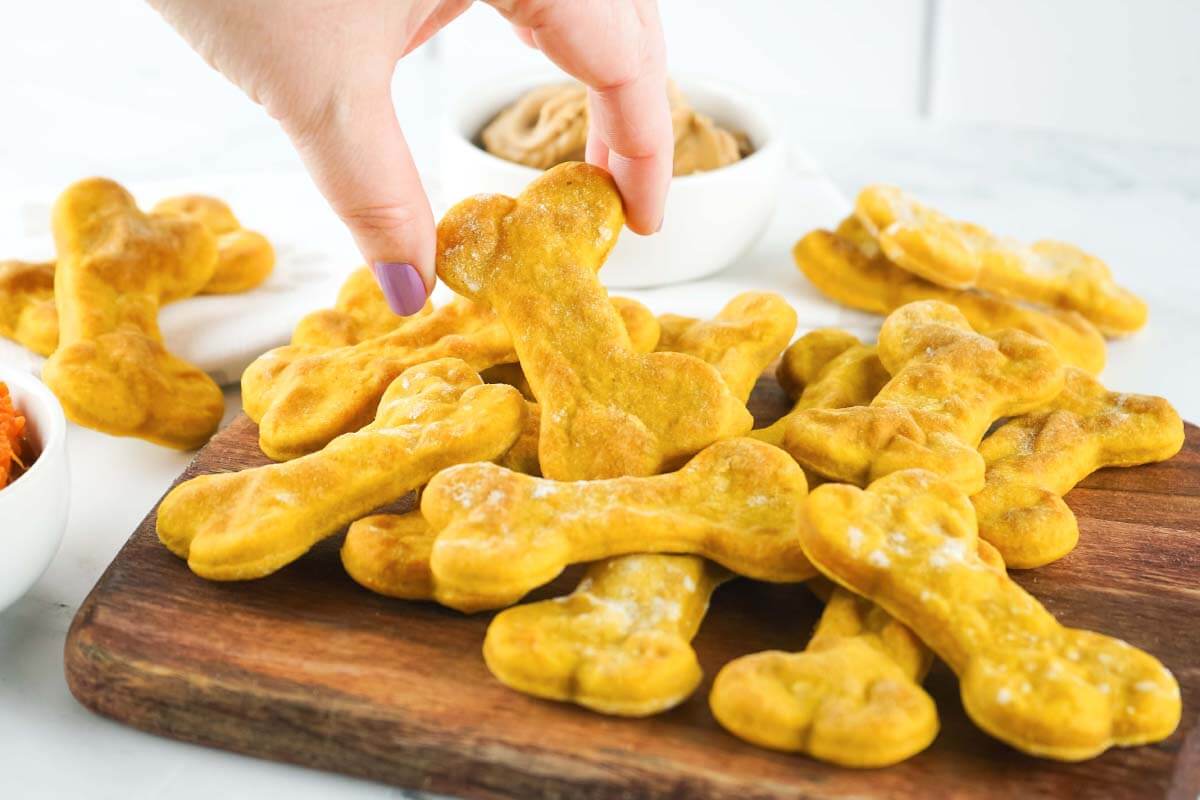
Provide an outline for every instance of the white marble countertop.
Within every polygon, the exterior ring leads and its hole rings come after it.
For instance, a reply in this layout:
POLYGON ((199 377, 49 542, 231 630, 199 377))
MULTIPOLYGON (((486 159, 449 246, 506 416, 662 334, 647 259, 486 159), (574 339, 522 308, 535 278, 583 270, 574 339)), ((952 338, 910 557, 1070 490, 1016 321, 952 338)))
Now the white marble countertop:
MULTIPOLYGON (((1018 236, 1051 236, 1075 242, 1109 260, 1122 281, 1149 299, 1151 324, 1133 339, 1112 344, 1106 380, 1113 388, 1166 395, 1187 418, 1200 420, 1200 312, 1192 305, 1200 294, 1196 231, 1200 229, 1200 149, 1167 149, 1006 130, 898 122, 822 109, 793 114, 789 121, 795 141, 803 142, 846 194, 874 180, 899 183, 930 202, 1018 236)), ((69 442, 73 486, 69 529, 56 561, 28 595, 0 616, 0 784, 23 798, 78 796, 130 799, 168 795, 177 798, 243 797, 270 793, 294 798, 416 796, 396 789, 316 771, 265 762, 150 736, 90 714, 69 696, 62 673, 62 645, 71 618, 111 557, 191 456, 132 440, 120 440, 72 427, 69 442)), ((703 283, 653 291, 643 296, 659 311, 695 306, 695 297, 725 297, 771 278, 786 283, 788 296, 801 299, 801 329, 838 322, 870 335, 878 320, 820 303, 792 266, 787 249, 812 209, 797 208, 786 190, 772 231, 747 262, 703 283)), ((278 138, 241 144, 260 153, 238 153, 237 161, 263 169, 291 162, 278 138)), ((171 175, 138 175, 135 153, 111 169, 113 173, 150 179, 171 175)), ((18 168, 11 162, 0 165, 0 173, 30 179, 37 165, 18 168)), ((228 393, 228 420, 239 406, 235 391, 228 393)))

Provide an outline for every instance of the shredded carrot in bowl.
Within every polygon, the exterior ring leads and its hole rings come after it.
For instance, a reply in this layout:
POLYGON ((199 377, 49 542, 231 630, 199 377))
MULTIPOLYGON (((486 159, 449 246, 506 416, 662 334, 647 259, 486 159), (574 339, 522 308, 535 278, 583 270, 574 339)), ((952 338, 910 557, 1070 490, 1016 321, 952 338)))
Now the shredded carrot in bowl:
POLYGON ((22 444, 26 420, 14 407, 7 385, 0 381, 0 488, 5 487, 23 471, 25 466, 22 460, 22 444))

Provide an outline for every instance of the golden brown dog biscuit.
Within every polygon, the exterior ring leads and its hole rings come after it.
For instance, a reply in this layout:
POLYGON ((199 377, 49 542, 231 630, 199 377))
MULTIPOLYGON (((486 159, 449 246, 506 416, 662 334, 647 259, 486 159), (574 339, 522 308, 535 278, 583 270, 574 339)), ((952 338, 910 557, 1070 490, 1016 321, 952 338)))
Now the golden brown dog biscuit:
POLYGON ((192 194, 164 199, 154 206, 151 213, 180 216, 192 219, 206 226, 216 237, 218 256, 216 270, 201 291, 207 294, 224 294, 245 292, 262 284, 274 269, 276 257, 273 246, 261 233, 244 229, 228 205, 215 197, 192 194))
POLYGON ((1079 532, 1075 516, 1061 497, 1086 476, 1103 467, 1130 466, 1169 459, 1181 449, 1184 437, 1182 420, 1167 401, 1158 397, 1109 392, 1097 380, 1081 370, 1067 368, 1064 391, 1047 407, 1007 422, 982 442, 980 452, 988 466, 983 490, 971 498, 978 516, 979 535, 998 548, 1009 567, 1028 568, 1044 565, 1068 554, 1077 544, 1079 532))
POLYGON ((357 583, 374 592, 388 596, 414 600, 432 600, 434 596, 433 579, 429 566, 429 561, 435 536, 418 509, 404 514, 381 514, 365 517, 350 524, 341 549, 341 560, 347 572, 357 583))
POLYGON ((878 240, 884 254, 893 263, 933 283, 957 289, 974 287, 1081 313, 1107 335, 1117 336, 1132 333, 1144 325, 1147 315, 1146 304, 1130 292, 1116 285, 1107 264, 1070 244, 1045 240, 1029 245, 995 235, 980 226, 953 220, 922 204, 895 187, 876 185, 863 188, 856 203, 856 216, 878 240))
POLYGON ((824 611, 805 652, 767 651, 744 656, 726 664, 717 675, 709 699, 713 715, 730 732, 757 745, 790 752, 804 752, 820 760, 852 767, 879 767, 898 763, 925 749, 936 736, 939 726, 936 706, 920 684, 931 663, 931 653, 911 631, 873 603, 839 587, 829 587, 824 611))
MULTIPOLYGON (((853 767, 878 767, 900 762, 929 746, 939 728, 936 707, 920 685, 932 659, 932 653, 914 633, 875 604, 819 577, 807 585, 827 603, 813 635, 804 652, 768 651, 745 656, 728 663, 717 676, 710 695, 710 707, 719 722, 737 736, 760 746, 791 752, 803 752, 821 760, 853 767)), ((1003 572, 1005 566, 997 550, 980 540, 979 555, 984 562, 1003 572)))
POLYGON ((792 419, 804 409, 821 408, 831 409, 868 405, 891 377, 880 363, 876 347, 864 345, 852 334, 833 328, 813 330, 799 339, 786 350, 776 373, 779 383, 794 401, 793 409, 770 426, 750 432, 750 436, 782 448, 785 432, 792 419))
POLYGON ((487 463, 455 468, 440 473, 423 491, 421 511, 438 535, 431 561, 439 602, 465 611, 511 605, 528 591, 553 579, 567 564, 633 553, 688 553, 705 556, 738 573, 766 581, 786 582, 802 580, 814 574, 796 545, 795 521, 806 491, 803 473, 787 454, 763 442, 742 438, 718 442, 702 451, 677 472, 649 477, 627 477, 593 481, 561 482, 527 477, 487 463))
POLYGON ((158 510, 157 527, 160 540, 199 576, 216 580, 243 580, 268 575, 306 553, 314 544, 367 513, 410 492, 450 465, 500 457, 519 436, 526 404, 512 387, 484 384, 469 366, 458 359, 441 359, 412 367, 397 378, 385 393, 374 421, 363 430, 339 437, 321 451, 295 460, 231 473, 204 475, 178 485, 164 498, 158 510))
POLYGON ((406 317, 395 314, 390 308, 370 267, 363 266, 350 273, 340 287, 334 307, 315 311, 302 318, 293 332, 290 344, 318 348, 330 348, 350 346, 383 335, 432 312, 432 302, 428 300, 416 314, 406 317))
POLYGON ((55 262, 0 261, 0 336, 14 340, 39 355, 48 356, 57 345, 58 325, 54 299, 55 262))
POLYGON ((590 566, 578 587, 570 595, 511 608, 497 615, 489 626, 482 652, 489 669, 504 685, 542 698, 573 702, 603 713, 627 716, 646 716, 669 709, 686 699, 701 681, 702 671, 690 643, 704 618, 713 589, 733 576, 726 570, 703 559, 689 556, 634 555, 600 561, 590 566))
POLYGON ((999 418, 1027 413, 1049 402, 1063 387, 1063 369, 1052 346, 1020 331, 1002 331, 994 340, 973 332, 963 315, 952 306, 934 301, 923 301, 902 306, 885 320, 880 333, 878 351, 881 364, 894 376, 867 406, 833 409, 805 409, 792 416, 785 429, 783 446, 803 467, 836 480, 863 485, 891 472, 912 467, 924 467, 955 482, 970 494, 983 488, 984 464, 976 449, 988 427, 999 418))
POLYGON ((735 397, 745 403, 764 369, 783 351, 795 330, 797 319, 795 311, 780 295, 768 292, 745 292, 735 297, 711 320, 701 320, 675 315, 663 315, 659 320, 662 332, 657 347, 658 351, 683 353, 699 358, 715 367, 735 397))
POLYGON ((358 430, 371 421, 386 389, 405 369, 444 357, 461 359, 477 370, 517 359, 505 326, 486 308, 459 298, 382 336, 348 347, 324 350, 307 346, 288 345, 269 351, 254 361, 242 375, 243 409, 259 424, 260 448, 273 460, 287 460, 318 450, 339 435, 358 430))
POLYGON ((964 707, 973 721, 989 734, 1029 754, 1071 762, 1093 757, 1111 746, 1133 746, 1162 740, 1177 727, 1181 711, 1179 688, 1171 673, 1153 657, 1119 640, 1088 631, 1062 627, 1050 613, 999 569, 978 557, 975 514, 969 498, 951 483, 923 470, 909 470, 885 476, 865 490, 832 483, 815 489, 808 502, 800 535, 806 553, 823 574, 876 603, 915 632, 958 675, 964 707))
POLYGON ((74 183, 56 200, 52 222, 58 255, 55 288, 60 343, 43 368, 43 377, 74 422, 111 434, 133 436, 185 450, 199 446, 215 432, 224 412, 224 398, 218 386, 201 370, 166 351, 157 324, 158 303, 193 294, 209 280, 217 262, 213 235, 199 223, 179 217, 141 213, 130 194, 113 181, 95 178, 74 183))
POLYGON ((920 300, 940 300, 958 308, 978 332, 990 335, 1005 329, 1022 330, 1053 344, 1065 362, 1096 374, 1103 368, 1106 356, 1104 340, 1094 326, 1077 313, 1056 309, 1036 310, 988 293, 971 290, 951 290, 926 281, 892 264, 880 251, 878 245, 854 217, 849 217, 834 232, 819 230, 809 233, 794 246, 793 255, 798 267, 821 292, 835 301, 854 308, 885 315, 905 304, 920 300))
POLYGON ((544 474, 560 479, 653 474, 672 467, 712 442, 749 431, 753 420, 743 404, 730 392, 715 369, 697 358, 675 353, 637 354, 595 274, 614 244, 624 220, 621 199, 610 176, 597 167, 570 162, 551 169, 532 182, 517 199, 496 195, 473 196, 450 209, 438 225, 437 273, 454 291, 492 306, 511 334, 519 360, 542 409, 540 460, 544 474))

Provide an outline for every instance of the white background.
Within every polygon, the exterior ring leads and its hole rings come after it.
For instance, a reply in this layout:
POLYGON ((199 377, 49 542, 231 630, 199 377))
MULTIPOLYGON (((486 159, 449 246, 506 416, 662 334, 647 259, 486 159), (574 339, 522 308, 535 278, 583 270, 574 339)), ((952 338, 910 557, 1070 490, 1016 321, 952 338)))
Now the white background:
MULTIPOLYGON (((1138 337, 1113 344, 1106 378, 1115 388, 1164 394, 1189 418, 1199 419, 1200 297, 1200 106, 1198 96, 1200 3, 1187 0, 773 0, 662 0, 673 70, 741 85, 771 101, 796 155, 812 153, 846 194, 871 181, 895 182, 939 206, 1021 237, 1060 237, 1096 252, 1112 263, 1120 279, 1150 300, 1151 324, 1138 337)), ((147 7, 134 0, 19 2, 0 0, 0 200, 49 202, 65 184, 87 174, 106 174, 130 184, 295 177, 300 164, 273 122, 201 62, 147 7)), ((398 795, 386 787, 186 746, 138 733, 89 714, 70 699, 61 675, 61 648, 69 619, 119 546, 190 456, 72 428, 72 517, 60 555, 39 584, 19 603, 0 615, 0 797, 242 797, 284 792, 291 798, 398 795)), ((447 98, 482 75, 544 67, 539 55, 520 45, 493 11, 479 6, 399 67, 394 87, 398 113, 433 191, 437 183, 436 125, 447 98)), ((787 174, 778 222, 755 257, 713 279, 726 296, 768 267, 786 290, 830 314, 791 267, 786 248, 802 231, 787 174)), ((308 221, 324 212, 314 194, 299 190, 280 197, 279 218, 304 219, 299 235, 314 235, 308 221)), ((848 314, 833 318, 801 315, 803 328, 835 321, 870 335, 871 317, 848 314)), ((45 227, 39 219, 0 221, 0 231, 45 227)), ((655 294, 668 311, 695 288, 655 294)), ((358 259, 343 234, 345 266, 358 259)), ((50 254, 9 252, 0 240, 0 257, 50 254)))

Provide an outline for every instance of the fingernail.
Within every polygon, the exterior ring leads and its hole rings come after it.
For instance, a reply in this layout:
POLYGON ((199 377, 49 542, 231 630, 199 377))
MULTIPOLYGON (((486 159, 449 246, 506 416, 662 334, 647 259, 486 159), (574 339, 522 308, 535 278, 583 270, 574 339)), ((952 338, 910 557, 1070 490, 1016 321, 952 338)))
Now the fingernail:
POLYGON ((660 217, 660 222, 659 220, 658 226, 655 231, 657 233, 662 231, 665 218, 665 214, 664 217, 660 217))
POLYGON ((377 262, 372 266, 389 306, 394 313, 403 316, 408 316, 417 312, 424 306, 427 296, 425 286, 417 270, 409 263, 377 262))

